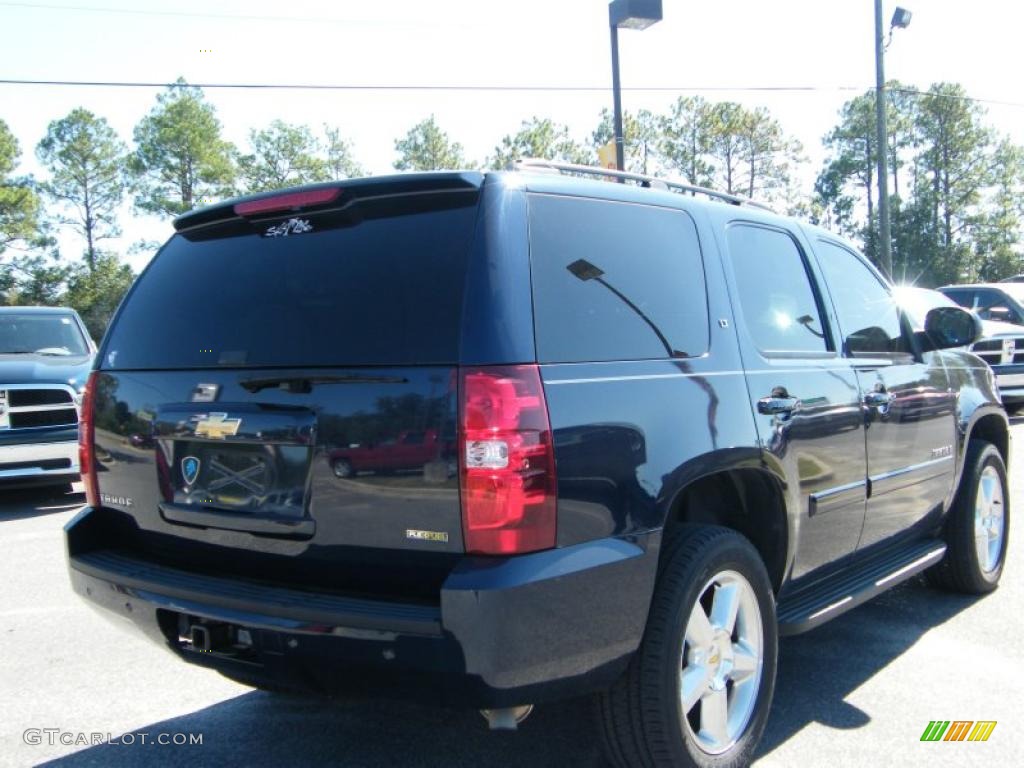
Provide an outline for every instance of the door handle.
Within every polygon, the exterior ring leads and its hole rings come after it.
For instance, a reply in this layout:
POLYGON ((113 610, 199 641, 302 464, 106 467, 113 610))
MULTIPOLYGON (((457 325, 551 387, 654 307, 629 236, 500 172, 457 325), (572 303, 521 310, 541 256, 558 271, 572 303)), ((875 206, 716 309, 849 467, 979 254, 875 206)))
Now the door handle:
POLYGON ((872 391, 863 394, 863 402, 866 406, 882 408, 889 406, 895 397, 890 393, 885 391, 872 391))
POLYGON ((757 402, 758 412, 764 415, 775 415, 792 412, 799 404, 799 399, 794 397, 781 397, 770 396, 761 398, 757 402))

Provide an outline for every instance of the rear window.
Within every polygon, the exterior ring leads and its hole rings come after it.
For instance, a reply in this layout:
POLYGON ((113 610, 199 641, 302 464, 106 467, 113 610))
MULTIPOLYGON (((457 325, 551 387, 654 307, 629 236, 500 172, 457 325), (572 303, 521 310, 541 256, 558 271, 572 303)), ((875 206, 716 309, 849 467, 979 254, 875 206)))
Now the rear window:
POLYGON ((476 194, 461 193, 360 204, 338 212, 302 217, 313 230, 281 236, 267 236, 268 228, 281 222, 233 222, 175 236, 160 252, 132 292, 105 344, 104 368, 131 369, 211 367, 285 367, 457 363, 467 256, 474 226, 476 194))
POLYGON ((540 362, 584 362, 698 356, 707 351, 709 336, 705 279, 695 225, 689 215, 677 209, 537 194, 529 199, 530 242, 537 350, 540 362))

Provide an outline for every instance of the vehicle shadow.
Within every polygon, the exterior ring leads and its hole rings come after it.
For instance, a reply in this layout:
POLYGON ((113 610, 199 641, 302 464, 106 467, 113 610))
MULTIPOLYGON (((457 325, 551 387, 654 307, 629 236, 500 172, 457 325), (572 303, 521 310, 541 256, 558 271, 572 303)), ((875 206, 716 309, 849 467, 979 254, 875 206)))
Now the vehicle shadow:
POLYGON ((919 576, 806 634, 781 639, 779 669, 771 715, 757 755, 766 755, 811 723, 844 730, 863 727, 871 721, 871 714, 847 702, 846 697, 901 656, 925 633, 951 619, 981 598, 944 592, 930 587, 919 576))
POLYGON ((62 486, 50 486, 35 488, 11 489, 0 488, 0 522, 29 519, 35 517, 69 511, 85 504, 85 494, 77 490, 82 486, 69 484, 62 486))
MULTIPOLYGON (((252 692, 188 714, 141 727, 134 733, 146 733, 151 740, 161 733, 203 734, 202 746, 160 746, 136 744, 101 744, 52 761, 46 765, 170 766, 194 759, 204 763, 242 761, 254 765, 334 763, 349 766, 507 766, 603 766, 590 704, 579 700, 541 705, 516 733, 489 733, 478 712, 435 709, 403 702, 316 699, 252 692)), ((915 579, 808 634, 783 640, 773 710, 758 756, 766 756, 813 721, 838 730, 863 727, 871 721, 871 715, 847 702, 845 697, 897 659, 925 633, 972 605, 976 598, 940 593, 915 579)))
POLYGON ((515 732, 490 732, 479 713, 425 707, 402 702, 315 699, 254 691, 195 712, 139 728, 134 733, 147 733, 149 741, 161 734, 202 734, 202 745, 141 745, 137 734, 133 745, 106 743, 41 764, 51 766, 177 766, 188 763, 263 766, 331 764, 347 766, 401 768, 528 765, 533 767, 602 766, 591 723, 588 701, 568 701, 541 707, 515 732))

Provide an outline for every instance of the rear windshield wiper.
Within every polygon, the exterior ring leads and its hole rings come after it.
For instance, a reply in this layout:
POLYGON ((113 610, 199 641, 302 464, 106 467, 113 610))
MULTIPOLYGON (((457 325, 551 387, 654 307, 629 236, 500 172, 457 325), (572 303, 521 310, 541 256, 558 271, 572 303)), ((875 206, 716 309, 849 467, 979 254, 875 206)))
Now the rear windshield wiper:
POLYGON ((240 380, 239 385, 254 394, 269 388, 279 388, 285 391, 295 393, 310 393, 314 385, 321 384, 352 384, 375 383, 400 384, 407 383, 408 379, 403 377, 350 374, 333 375, 329 374, 321 375, 304 375, 285 374, 278 376, 253 378, 240 380))

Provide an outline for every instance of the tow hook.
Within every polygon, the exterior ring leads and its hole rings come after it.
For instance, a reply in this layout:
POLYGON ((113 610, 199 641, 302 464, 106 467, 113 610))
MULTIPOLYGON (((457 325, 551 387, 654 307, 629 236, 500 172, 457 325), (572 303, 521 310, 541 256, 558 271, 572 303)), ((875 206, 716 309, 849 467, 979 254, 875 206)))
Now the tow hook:
POLYGON ((215 652, 224 648, 228 645, 229 635, 227 626, 220 624, 197 624, 189 626, 187 635, 183 638, 190 650, 201 652, 215 652))
POLYGON ((514 707, 495 709, 481 709, 480 713, 488 722, 490 730, 517 730, 518 724, 524 721, 533 711, 533 704, 528 704, 514 707))

